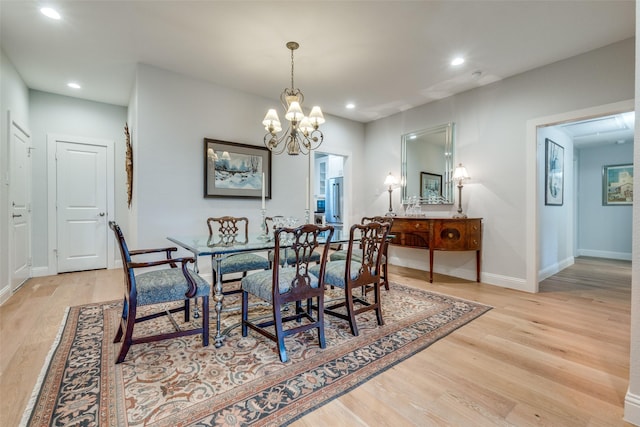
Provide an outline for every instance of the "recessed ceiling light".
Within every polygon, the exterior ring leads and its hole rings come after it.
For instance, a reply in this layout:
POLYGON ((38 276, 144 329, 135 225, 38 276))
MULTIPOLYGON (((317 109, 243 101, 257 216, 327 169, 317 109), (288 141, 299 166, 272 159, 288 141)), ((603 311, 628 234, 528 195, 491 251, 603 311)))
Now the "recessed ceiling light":
POLYGON ((353 103, 348 103, 344 106, 348 109, 353 109, 355 108, 355 104, 353 103))
POLYGON ((451 61, 451 65, 453 66, 457 66, 462 64, 465 62, 464 58, 460 57, 456 57, 451 61))
POLYGON ((58 20, 62 19, 59 13, 55 10, 51 8, 47 7, 44 7, 40 9, 40 10, 42 14, 52 19, 58 20))
POLYGON ((69 87, 75 89, 81 89, 81 87, 78 83, 74 82, 71 82, 66 85, 69 87))

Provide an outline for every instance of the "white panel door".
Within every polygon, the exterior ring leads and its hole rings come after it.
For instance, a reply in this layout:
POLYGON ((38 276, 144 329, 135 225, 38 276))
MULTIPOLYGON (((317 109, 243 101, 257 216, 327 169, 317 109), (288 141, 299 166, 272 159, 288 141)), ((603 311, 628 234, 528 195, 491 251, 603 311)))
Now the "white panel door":
POLYGON ((29 135, 25 132, 14 122, 10 120, 11 124, 10 135, 10 190, 10 252, 11 290, 14 291, 31 276, 30 219, 30 207, 31 203, 30 196, 30 157, 29 153, 30 139, 29 135))
POLYGON ((107 268, 107 150, 106 146, 58 141, 56 146, 57 170, 56 176, 57 186, 57 228, 58 272, 65 272, 107 268))

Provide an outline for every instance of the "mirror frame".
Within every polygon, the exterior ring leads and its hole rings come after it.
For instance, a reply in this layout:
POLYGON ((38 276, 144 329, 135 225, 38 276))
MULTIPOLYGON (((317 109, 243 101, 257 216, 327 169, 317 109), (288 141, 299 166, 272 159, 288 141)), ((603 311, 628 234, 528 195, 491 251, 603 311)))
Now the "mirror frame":
MULTIPOLYGON (((444 133, 444 146, 442 184, 442 197, 437 200, 422 198, 419 200, 421 205, 449 205, 454 204, 454 188, 452 179, 454 167, 453 155, 454 145, 454 122, 444 124, 412 132, 402 135, 401 140, 401 171, 402 203, 404 204, 411 195, 407 195, 407 150, 414 141, 412 139, 418 138, 440 133, 444 133)), ((421 184, 417 184, 418 189, 421 184)))

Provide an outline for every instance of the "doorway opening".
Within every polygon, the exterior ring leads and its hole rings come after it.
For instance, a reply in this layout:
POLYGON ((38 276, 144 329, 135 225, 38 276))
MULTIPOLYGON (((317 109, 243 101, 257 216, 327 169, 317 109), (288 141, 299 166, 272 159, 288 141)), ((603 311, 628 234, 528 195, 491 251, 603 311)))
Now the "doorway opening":
MULTIPOLYGON (((531 207, 527 209, 526 224, 526 239, 533 244, 527 245, 527 259, 533 261, 527 263, 526 283, 522 289, 531 292, 538 292, 540 280, 553 274, 569 265, 564 264, 572 262, 575 249, 577 199, 579 193, 588 189, 576 188, 574 184, 578 185, 579 181, 574 172, 579 170, 580 165, 574 165, 574 149, 573 136, 567 134, 568 129, 560 129, 556 126, 570 126, 575 122, 583 122, 603 117, 633 112, 634 108, 634 100, 620 102, 529 120, 527 124, 527 200, 531 207), (570 156, 565 159, 565 187, 566 193, 562 205, 558 206, 545 205, 545 139, 561 138, 559 132, 564 134, 567 148, 564 152, 570 156), (553 262, 542 258, 542 252, 547 255, 558 249, 562 244, 571 255, 556 254, 553 262), (563 232, 571 234, 570 238, 566 238, 566 234, 559 237, 558 233, 550 233, 549 224, 559 225, 563 232), (562 217, 562 223, 546 218, 550 215, 562 217), (558 244, 559 238, 564 240, 558 244)), ((597 188, 589 191, 596 191, 601 196, 601 183, 598 183, 597 188)), ((629 163, 634 163, 632 157, 629 163)))
POLYGON ((341 155, 314 152, 313 194, 312 207, 314 210, 314 222, 318 224, 328 224, 334 226, 334 228, 340 230, 347 226, 349 207, 345 200, 347 178, 345 175, 345 169, 346 157, 341 155))

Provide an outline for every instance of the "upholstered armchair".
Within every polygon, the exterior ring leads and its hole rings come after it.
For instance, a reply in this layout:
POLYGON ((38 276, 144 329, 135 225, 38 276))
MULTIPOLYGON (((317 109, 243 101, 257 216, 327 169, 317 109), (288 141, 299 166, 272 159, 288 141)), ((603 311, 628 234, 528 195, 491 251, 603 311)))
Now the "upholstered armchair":
POLYGON ((129 250, 121 229, 115 222, 111 221, 109 225, 114 232, 120 250, 124 272, 125 290, 121 320, 113 343, 123 342, 115 363, 120 363, 124 361, 131 345, 174 338, 188 335, 201 334, 204 348, 209 345, 209 301, 210 287, 209 283, 193 271, 186 267, 195 261, 192 257, 171 258, 171 253, 178 250, 174 247, 139 250, 129 250), (134 337, 134 325, 138 323, 179 312, 184 312, 185 323, 190 321, 190 299, 202 298, 202 315, 201 326, 189 329, 180 329, 175 321, 171 319, 176 330, 143 337, 134 337), (137 318, 139 307, 176 302, 181 302, 180 306, 169 309, 162 307, 152 313, 137 318), (165 259, 145 262, 133 262, 132 257, 141 255, 165 253, 165 259), (149 271, 136 273, 145 269, 149 271))

